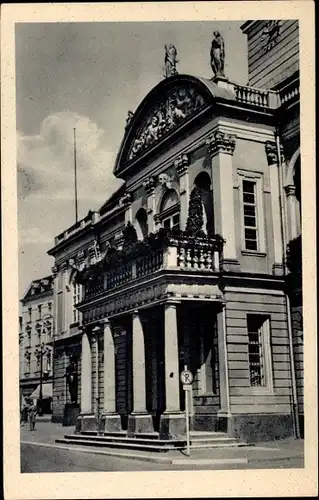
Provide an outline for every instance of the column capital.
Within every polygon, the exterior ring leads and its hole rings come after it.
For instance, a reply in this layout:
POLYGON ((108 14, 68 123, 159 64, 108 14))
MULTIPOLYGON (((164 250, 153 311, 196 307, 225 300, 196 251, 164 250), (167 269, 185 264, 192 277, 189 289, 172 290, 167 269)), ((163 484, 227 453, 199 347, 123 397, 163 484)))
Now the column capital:
MULTIPOLYGON (((273 141, 266 141, 265 146, 265 150, 267 158, 268 163, 269 167, 271 165, 278 165, 278 157, 277 146, 275 142, 273 141)), ((283 146, 281 145, 280 144, 281 161, 284 162, 283 146)))
POLYGON ((167 299, 164 303, 165 307, 167 307, 176 308, 181 302, 181 301, 174 299, 167 299))
POLYGON ((189 161, 189 156, 186 154, 182 154, 175 159, 174 164, 176 171, 179 177, 181 176, 188 171, 189 161))
POLYGON ((127 206, 131 205, 132 200, 132 196, 130 192, 126 192, 120 199, 119 202, 120 206, 127 206))
POLYGON ((206 141, 206 145, 208 149, 210 156, 214 156, 220 153, 226 154, 233 155, 235 149, 236 141, 236 136, 232 135, 216 130, 206 141))
POLYGON ((152 176, 147 179, 147 180, 143 182, 143 186, 148 196, 152 194, 154 192, 156 184, 156 180, 155 177, 152 176))
POLYGON ((296 187, 293 185, 288 185, 284 187, 285 192, 287 196, 295 196, 296 192, 296 187))

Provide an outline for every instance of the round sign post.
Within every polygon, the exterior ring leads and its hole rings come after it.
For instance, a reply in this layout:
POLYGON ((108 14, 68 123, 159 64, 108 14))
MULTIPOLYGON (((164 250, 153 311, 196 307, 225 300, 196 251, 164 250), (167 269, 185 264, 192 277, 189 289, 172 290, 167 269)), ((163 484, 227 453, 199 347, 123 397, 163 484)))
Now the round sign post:
POLYGON ((187 451, 187 455, 190 456, 190 444, 189 421, 189 394, 191 394, 192 387, 193 377, 192 373, 187 369, 187 365, 185 365, 183 371, 181 372, 180 379, 183 385, 183 389, 185 392, 185 406, 186 428, 186 439, 187 451))

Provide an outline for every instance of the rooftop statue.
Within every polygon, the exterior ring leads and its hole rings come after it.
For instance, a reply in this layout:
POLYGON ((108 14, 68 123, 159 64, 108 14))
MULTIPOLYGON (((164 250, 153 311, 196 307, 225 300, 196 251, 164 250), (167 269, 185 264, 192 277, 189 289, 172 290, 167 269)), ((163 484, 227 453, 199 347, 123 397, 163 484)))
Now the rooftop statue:
POLYGON ((224 44, 224 39, 218 31, 214 31, 214 38, 211 45, 211 49, 210 53, 211 59, 211 66, 214 73, 215 77, 220 76, 225 76, 224 71, 225 49, 224 44))
POLYGON ((174 45, 175 44, 168 44, 170 45, 165 44, 165 59, 164 76, 167 78, 174 75, 178 74, 177 69, 176 71, 177 57, 177 51, 174 45))

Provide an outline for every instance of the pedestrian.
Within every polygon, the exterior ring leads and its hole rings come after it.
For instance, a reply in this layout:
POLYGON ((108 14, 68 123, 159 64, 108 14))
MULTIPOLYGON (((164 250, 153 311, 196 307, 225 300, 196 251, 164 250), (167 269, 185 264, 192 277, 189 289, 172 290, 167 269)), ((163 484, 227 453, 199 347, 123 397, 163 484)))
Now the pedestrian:
POLYGON ((28 408, 28 412, 30 427, 30 431, 31 431, 35 430, 35 426, 37 410, 35 406, 31 399, 31 401, 28 408))

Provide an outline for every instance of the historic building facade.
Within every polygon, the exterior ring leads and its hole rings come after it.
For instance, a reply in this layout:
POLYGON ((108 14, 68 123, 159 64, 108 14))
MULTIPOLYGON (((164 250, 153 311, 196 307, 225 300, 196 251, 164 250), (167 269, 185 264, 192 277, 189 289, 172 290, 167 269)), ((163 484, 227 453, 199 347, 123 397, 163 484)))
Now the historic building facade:
POLYGON ((290 116, 298 116, 298 92, 289 92, 292 76, 288 75, 288 89, 278 80, 254 82, 255 77, 267 63, 271 72, 276 63, 267 60, 278 50, 282 59, 287 47, 284 33, 297 23, 281 22, 277 41, 271 48, 253 39, 272 33, 270 24, 248 22, 241 28, 248 34, 250 87, 231 83, 224 74, 223 39, 217 31, 210 51, 215 77, 211 80, 188 75, 178 75, 175 69, 147 95, 128 121, 113 172, 124 184, 101 208, 59 235, 49 253, 55 258, 54 289, 56 335, 54 345, 54 415, 61 420, 68 404, 77 418, 77 432, 99 428, 107 432, 125 430, 130 435, 157 431, 162 438, 180 437, 185 433, 185 397, 179 379, 185 364, 195 376, 190 399, 192 428, 196 430, 223 430, 230 435, 251 440, 289 436, 296 432, 297 409, 296 346, 293 342, 289 301, 286 292, 286 245, 293 236, 292 230, 300 231, 298 196, 290 201, 292 185, 288 180, 293 154, 289 147, 298 128, 290 116), (261 59, 261 67, 253 73, 254 64, 261 59))
POLYGON ((47 412, 51 412, 52 390, 52 342, 54 330, 53 306, 53 281, 51 275, 46 277, 32 281, 26 292, 21 300, 22 308, 22 314, 19 320, 20 331, 19 334, 20 375, 19 380, 21 396, 30 396, 35 399, 40 400, 42 395, 43 403, 43 411, 47 412))

